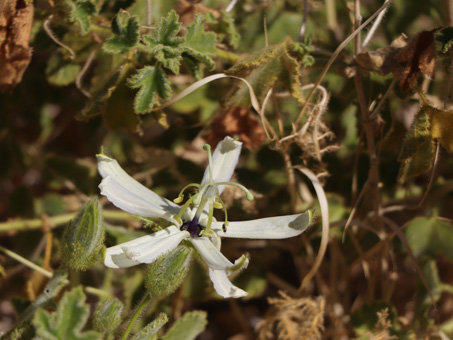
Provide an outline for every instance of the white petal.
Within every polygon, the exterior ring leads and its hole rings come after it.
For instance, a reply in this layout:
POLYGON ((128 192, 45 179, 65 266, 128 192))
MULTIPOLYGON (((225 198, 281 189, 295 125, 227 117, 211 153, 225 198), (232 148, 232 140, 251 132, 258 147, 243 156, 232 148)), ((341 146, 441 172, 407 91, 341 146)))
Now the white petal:
POLYGON ((141 263, 150 263, 156 260, 160 256, 169 252, 177 247, 182 241, 190 236, 189 232, 185 231, 181 231, 177 233, 166 237, 161 239, 152 240, 145 244, 140 244, 139 246, 125 247, 121 247, 126 256, 133 261, 141 263))
POLYGON ((209 268, 209 275, 214 287, 215 291, 221 296, 225 298, 230 298, 228 297, 237 298, 243 297, 249 294, 243 290, 239 288, 234 286, 228 278, 226 271, 222 270, 217 270, 209 268))
POLYGON ((124 253, 123 248, 130 248, 139 247, 145 245, 152 244, 157 241, 164 239, 171 235, 173 235, 180 232, 179 228, 171 226, 163 230, 157 232, 153 234, 144 236, 112 247, 107 248, 104 261, 105 266, 112 268, 122 268, 134 266, 139 264, 140 262, 135 261, 126 256, 126 253, 124 253))
POLYGON ((117 161, 104 155, 97 155, 99 172, 103 178, 102 182, 99 186, 102 195, 106 196, 114 205, 123 210, 133 214, 145 217, 160 217, 176 224, 178 223, 171 216, 179 212, 180 207, 167 199, 161 197, 128 175, 120 166, 117 161))
POLYGON ((312 219, 312 211, 307 211, 301 214, 289 215, 245 221, 237 222, 229 222, 225 233, 222 229, 223 222, 214 222, 211 226, 212 230, 222 237, 235 238, 264 239, 282 239, 297 236, 307 229, 312 219))
MULTIPOLYGON (((242 143, 233 139, 233 138, 227 136, 218 144, 213 154, 212 159, 212 182, 225 182, 230 181, 235 168, 238 161, 241 150, 242 143)), ((209 166, 207 167, 202 180, 201 185, 210 182, 209 166)), ((218 186, 219 194, 223 191, 225 186, 218 186)))
POLYGON ((190 240, 196 249, 208 266, 210 268, 221 270, 226 270, 224 269, 230 268, 235 265, 229 261, 211 242, 207 237, 200 237, 191 239, 190 240))

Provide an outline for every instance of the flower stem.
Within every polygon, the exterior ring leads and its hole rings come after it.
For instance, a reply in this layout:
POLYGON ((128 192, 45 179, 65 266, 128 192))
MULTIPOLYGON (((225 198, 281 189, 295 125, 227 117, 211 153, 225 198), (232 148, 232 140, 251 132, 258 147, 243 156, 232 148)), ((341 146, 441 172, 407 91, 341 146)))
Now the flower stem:
POLYGON ((143 299, 141 303, 135 312, 130 321, 121 339, 122 340, 126 340, 135 323, 145 307, 146 307, 151 299, 151 296, 148 292, 143 299))

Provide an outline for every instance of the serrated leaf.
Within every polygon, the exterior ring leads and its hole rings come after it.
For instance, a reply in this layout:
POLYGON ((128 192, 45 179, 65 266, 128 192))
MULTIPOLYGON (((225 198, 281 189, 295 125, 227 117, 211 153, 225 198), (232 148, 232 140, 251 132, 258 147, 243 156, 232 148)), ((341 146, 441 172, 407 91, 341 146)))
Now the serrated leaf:
POLYGON ((133 336, 131 340, 150 340, 155 338, 157 333, 168 321, 168 317, 165 313, 160 313, 157 318, 150 323, 133 336))
POLYGON ((177 320, 167 333, 160 339, 164 340, 192 340, 196 338, 205 328, 207 324, 207 313, 203 311, 192 311, 184 314, 181 318, 177 320))
POLYGON ((197 14, 193 22, 187 29, 186 40, 184 46, 197 51, 203 53, 214 55, 216 52, 216 34, 212 32, 206 32, 205 29, 204 22, 200 14, 197 14))
POLYGON ((419 217, 412 220, 407 226, 405 230, 405 235, 409 244, 410 245, 415 257, 421 257, 423 254, 434 258, 437 254, 441 254, 447 257, 451 260, 453 260, 453 247, 450 246, 453 244, 453 227, 452 223, 434 218, 419 217))
POLYGON ((441 49, 442 53, 446 53, 450 50, 453 45, 453 27, 446 27, 438 31, 435 35, 435 39, 441 43, 442 43, 442 45, 441 49))
POLYGON ((129 18, 123 19, 121 18, 121 12, 113 18, 111 27, 114 34, 114 36, 106 41, 103 46, 104 51, 108 53, 116 54, 125 52, 133 48, 138 44, 140 36, 139 31, 139 23, 137 17, 134 16, 129 18))
POLYGON ((177 46, 184 42, 184 38, 175 36, 179 33, 182 24, 178 20, 179 18, 177 14, 174 10, 171 10, 166 17, 162 18, 157 31, 157 37, 151 40, 158 44, 176 47, 177 46))
POLYGON ((72 62, 65 61, 59 52, 55 52, 51 57, 48 62, 45 72, 48 80, 50 84, 57 86, 65 86, 70 84, 74 82, 80 70, 80 66, 72 62))
POLYGON ((65 294, 58 305, 56 312, 50 313, 40 308, 36 312, 33 321, 38 337, 48 340, 96 340, 101 339, 101 335, 95 331, 81 332, 88 318, 89 312, 89 306, 84 303, 85 296, 80 286, 65 294))
POLYGON ((430 121, 430 130, 431 136, 439 141, 439 142, 448 152, 453 153, 453 111, 444 110, 440 110, 429 105, 424 105, 422 110, 425 111, 430 121))
POLYGON ((230 12, 221 11, 221 17, 216 19, 212 13, 207 13, 207 21, 211 29, 217 34, 219 41, 226 40, 229 44, 229 45, 235 49, 238 47, 240 39, 240 35, 238 32, 234 23, 234 19, 230 12))
POLYGON ((102 216, 100 204, 98 198, 94 197, 86 203, 73 219, 68 224, 65 229, 62 239, 62 257, 63 263, 75 270, 85 270, 89 268, 101 258, 101 251, 103 247, 104 239, 104 230, 102 220, 102 216))
MULTIPOLYGON (((308 45, 304 48, 298 43, 296 43, 290 38, 288 38, 280 44, 268 47, 251 55, 240 62, 227 71, 228 74, 245 77, 252 86, 259 100, 262 100, 269 89, 275 85, 278 81, 282 83, 300 103, 304 103, 304 96, 301 90, 301 70, 304 66, 303 62, 310 65, 310 58, 308 58, 308 51, 312 50, 308 45)), ((229 100, 230 106, 250 106, 250 98, 247 86, 241 84, 238 89, 229 100)))
POLYGON ((71 15, 72 20, 76 21, 79 23, 82 35, 86 34, 90 28, 90 17, 97 14, 97 10, 95 5, 91 1, 87 0, 77 0, 72 10, 71 15))
POLYGON ((134 75, 128 79, 128 83, 131 88, 139 88, 139 90, 134 101, 134 108, 136 113, 145 113, 149 112, 153 109, 154 105, 158 103, 158 97, 165 99, 169 98, 171 94, 171 90, 170 83, 164 71, 160 67, 146 66, 141 69, 134 75))

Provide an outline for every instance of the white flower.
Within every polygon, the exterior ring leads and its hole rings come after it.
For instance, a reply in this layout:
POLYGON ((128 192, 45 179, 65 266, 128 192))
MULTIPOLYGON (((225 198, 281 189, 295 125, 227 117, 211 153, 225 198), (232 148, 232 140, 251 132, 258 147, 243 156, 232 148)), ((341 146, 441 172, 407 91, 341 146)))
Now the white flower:
MULTIPOLYGON (((104 262, 107 267, 115 268, 128 267, 144 263, 151 263, 160 256, 173 250, 184 240, 190 241, 209 268, 209 274, 217 293, 224 297, 237 297, 247 296, 246 292, 234 286, 227 277, 229 273, 246 267, 249 259, 244 256, 232 263, 220 252, 220 237, 259 239, 282 239, 299 235, 309 226, 312 215, 310 211, 299 214, 237 222, 217 222, 212 215, 214 208, 222 207, 223 203, 219 196, 226 185, 236 185, 245 191, 249 199, 253 199, 251 193, 239 184, 229 182, 238 160, 241 149, 241 143, 227 136, 216 148, 211 159, 210 148, 206 146, 210 161, 200 185, 194 185, 199 188, 198 193, 190 198, 182 207, 156 194, 129 176, 119 165, 117 161, 102 154, 97 155, 99 172, 103 178, 100 186, 101 194, 106 196, 117 207, 132 214, 152 218, 163 218, 173 224, 168 228, 107 249, 104 262)), ((176 201, 182 201, 182 192, 176 201)))

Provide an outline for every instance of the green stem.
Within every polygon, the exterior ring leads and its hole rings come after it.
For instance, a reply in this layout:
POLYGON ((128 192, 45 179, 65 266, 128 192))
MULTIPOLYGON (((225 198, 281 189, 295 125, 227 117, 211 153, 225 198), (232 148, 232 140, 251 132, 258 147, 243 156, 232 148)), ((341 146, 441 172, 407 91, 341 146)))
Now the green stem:
MULTIPOLYGON (((36 271, 49 278, 53 278, 53 273, 41 267, 21 256, 4 247, 0 246, 0 251, 1 251, 12 258, 30 268, 36 271)), ((102 297, 111 297, 111 294, 103 290, 98 289, 93 287, 84 287, 85 291, 88 293, 102 297)), ((70 283, 69 280, 65 280, 64 283, 66 285, 70 283)))
POLYGON ((151 299, 151 296, 148 292, 139 306, 132 317, 121 339, 122 340, 126 340, 135 323, 145 307, 146 307, 151 299))
MULTIPOLYGON (((4 222, 0 223, 0 232, 13 231, 17 231, 38 229, 43 226, 43 219, 37 219, 23 220, 18 219, 8 222, 4 222)), ((132 219, 132 215, 128 213, 120 211, 115 211, 103 210, 103 218, 110 219, 119 221, 123 221, 132 219)), ((61 215, 49 217, 48 220, 50 224, 56 226, 63 225, 69 222, 77 213, 70 213, 61 215)))

